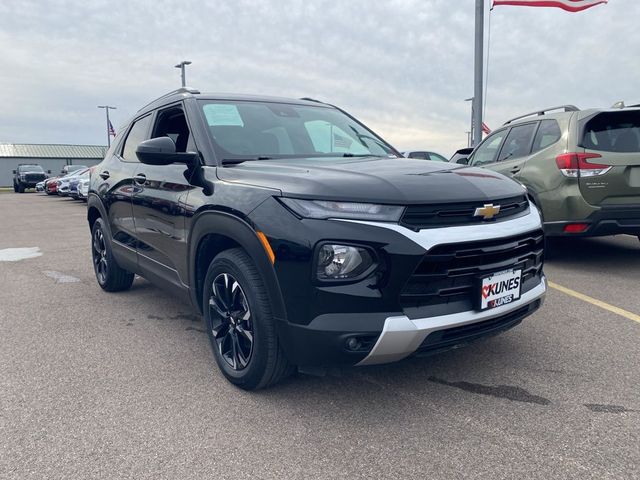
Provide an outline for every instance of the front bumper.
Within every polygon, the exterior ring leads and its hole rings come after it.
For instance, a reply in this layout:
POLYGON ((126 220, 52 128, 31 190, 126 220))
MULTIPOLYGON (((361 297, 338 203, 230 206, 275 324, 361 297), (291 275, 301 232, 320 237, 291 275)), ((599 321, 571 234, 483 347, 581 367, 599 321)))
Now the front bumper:
POLYGON ((514 312, 522 311, 523 313, 519 320, 532 313, 542 304, 546 290, 546 280, 543 276, 542 282, 535 288, 523 294, 519 300, 510 304, 484 311, 469 311, 435 317, 415 319, 411 320, 406 315, 387 318, 379 338, 370 352, 358 365, 370 365, 398 361, 418 351, 419 347, 424 344, 428 336, 435 332, 446 330, 508 316, 514 312))

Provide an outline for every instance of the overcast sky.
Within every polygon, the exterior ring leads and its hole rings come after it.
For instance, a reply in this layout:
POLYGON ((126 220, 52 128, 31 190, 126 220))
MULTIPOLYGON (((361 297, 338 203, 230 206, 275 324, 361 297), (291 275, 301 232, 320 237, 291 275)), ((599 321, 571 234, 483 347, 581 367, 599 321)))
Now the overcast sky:
MULTIPOLYGON (((106 103, 119 107, 111 114, 117 130, 139 107, 161 94, 180 86, 179 70, 172 67, 182 59, 193 61, 187 72, 187 84, 205 91, 264 94, 294 97, 308 96, 342 106, 400 149, 425 148, 448 154, 465 145, 471 106, 462 100, 473 95, 474 0, 226 0, 196 1, 132 0, 125 2, 98 0, 1 0, 0 5, 0 100, 0 142, 105 144, 104 111, 95 107, 106 103)), ((612 0, 607 4, 574 14, 550 8, 496 7, 490 15, 491 39, 486 123, 495 128, 511 116, 552 105, 571 103, 582 107, 609 106, 618 100, 640 103, 640 0, 612 0)))

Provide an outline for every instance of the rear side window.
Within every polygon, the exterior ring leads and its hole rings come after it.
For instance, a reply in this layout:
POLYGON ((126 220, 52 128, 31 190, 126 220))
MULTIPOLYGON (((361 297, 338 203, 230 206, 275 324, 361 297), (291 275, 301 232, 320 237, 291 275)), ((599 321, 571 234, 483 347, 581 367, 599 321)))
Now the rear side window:
POLYGON ((138 160, 135 151, 139 143, 147 139, 147 132, 148 134, 151 119, 151 115, 148 115, 135 122, 130 130, 125 142, 121 155, 124 160, 128 162, 138 162, 138 160))
POLYGON ((427 152, 411 152, 408 157, 409 158, 421 159, 425 159, 425 160, 429 159, 427 152))
POLYGON ((510 131, 501 150, 498 162, 521 157, 528 155, 530 153, 531 143, 536 127, 535 123, 514 126, 510 131))
POLYGON ((625 153, 635 152, 640 152, 640 111, 622 111, 618 112, 603 112, 588 120, 584 127, 584 132, 582 146, 587 149, 602 151, 625 153))
POLYGON ((541 121, 533 143, 532 153, 539 151, 553 144, 559 140, 561 136, 561 131, 556 120, 544 120, 541 121))

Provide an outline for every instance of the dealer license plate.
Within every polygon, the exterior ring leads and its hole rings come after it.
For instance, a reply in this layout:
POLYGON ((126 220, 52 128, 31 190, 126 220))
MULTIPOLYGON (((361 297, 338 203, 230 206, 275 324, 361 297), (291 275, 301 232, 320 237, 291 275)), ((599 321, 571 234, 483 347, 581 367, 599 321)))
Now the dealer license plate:
POLYGON ((521 283, 521 270, 514 270, 513 269, 495 273, 489 276, 482 278, 480 284, 480 310, 484 310, 508 304, 516 300, 520 297, 521 283))

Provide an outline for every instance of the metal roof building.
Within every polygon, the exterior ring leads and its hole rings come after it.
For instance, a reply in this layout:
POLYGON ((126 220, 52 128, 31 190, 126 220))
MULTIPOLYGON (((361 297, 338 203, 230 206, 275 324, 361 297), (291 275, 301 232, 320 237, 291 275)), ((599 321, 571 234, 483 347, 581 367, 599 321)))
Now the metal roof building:
POLYGON ((13 172, 19 164, 30 163, 40 164, 45 170, 53 175, 59 173, 64 165, 77 164, 90 166, 98 164, 105 157, 107 146, 89 145, 39 144, 14 144, 0 143, 0 186, 12 186, 13 178, 13 172))

